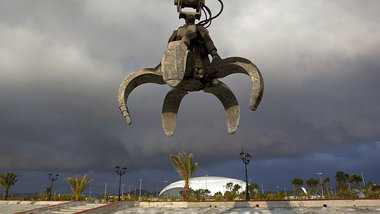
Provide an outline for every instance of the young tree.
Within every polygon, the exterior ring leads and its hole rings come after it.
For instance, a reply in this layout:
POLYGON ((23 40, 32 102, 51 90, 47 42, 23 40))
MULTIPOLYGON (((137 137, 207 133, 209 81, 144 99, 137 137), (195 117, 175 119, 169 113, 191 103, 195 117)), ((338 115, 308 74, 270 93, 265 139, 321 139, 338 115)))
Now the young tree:
POLYGON ((49 197, 51 193, 51 187, 47 187, 45 190, 44 195, 45 193, 46 199, 47 200, 49 200, 49 197))
POLYGON ((353 185, 355 189, 360 190, 361 188, 362 177, 361 176, 357 174, 355 174, 351 175, 348 179, 348 182, 353 185))
POLYGON ((371 187, 372 194, 373 192, 374 197, 378 197, 376 198, 380 197, 380 185, 376 184, 371 187))
POLYGON ((323 191, 326 195, 328 192, 330 180, 331 179, 327 177, 327 178, 322 179, 322 183, 321 186, 323 190, 323 191))
POLYGON ((336 179, 337 189, 337 195, 342 198, 348 198, 352 197, 352 192, 351 192, 347 183, 349 179, 350 176, 342 171, 337 171, 335 178, 336 179))
POLYGON ((227 200, 235 200, 239 195, 239 191, 241 188, 241 186, 237 184, 234 185, 232 182, 230 182, 226 184, 226 188, 227 190, 224 194, 224 198, 227 200))
POLYGON ((337 171, 335 178, 336 180, 338 192, 347 190, 348 188, 347 182, 348 182, 349 175, 344 173, 343 171, 337 171))
POLYGON ((199 190, 191 191, 193 194, 196 200, 200 201, 204 200, 203 201, 207 198, 205 197, 209 197, 210 191, 207 189, 197 189, 199 190))
POLYGON ((188 155, 184 152, 183 152, 176 155, 170 155, 170 159, 174 167, 178 173, 178 174, 182 176, 183 180, 185 181, 185 185, 182 194, 184 200, 188 200, 190 195, 190 189, 189 185, 190 179, 195 173, 198 166, 198 162, 193 164, 193 154, 188 155))
POLYGON ((3 189, 4 189, 3 196, 3 200, 7 200, 8 198, 8 194, 10 186, 13 186, 18 180, 19 182, 19 176, 10 172, 6 172, 3 176, 3 174, 0 174, 0 184, 3 189))
POLYGON ((312 193, 316 193, 317 187, 318 189, 319 181, 313 178, 311 178, 307 180, 306 181, 305 183, 308 188, 311 192, 312 193))
POLYGON ((223 194, 219 191, 220 192, 216 192, 214 195, 215 200, 220 201, 224 200, 223 199, 223 194))
POLYGON ((248 185, 248 189, 250 198, 253 199, 255 198, 255 194, 259 192, 259 187, 257 183, 252 183, 248 185))
POLYGON ((376 184, 375 185, 372 181, 368 181, 366 185, 365 186, 364 193, 366 197, 371 198, 379 198, 380 196, 380 185, 376 184))
POLYGON ((92 183, 93 179, 87 182, 87 175, 84 175, 82 178, 77 175, 75 176, 77 177, 71 177, 65 178, 66 182, 67 180, 73 192, 76 201, 77 199, 77 202, 80 198, 82 194, 89 185, 90 184, 92 183))
POLYGON ((301 188, 304 183, 303 179, 299 178, 294 178, 292 182, 293 190, 294 194, 300 194, 302 192, 301 188))

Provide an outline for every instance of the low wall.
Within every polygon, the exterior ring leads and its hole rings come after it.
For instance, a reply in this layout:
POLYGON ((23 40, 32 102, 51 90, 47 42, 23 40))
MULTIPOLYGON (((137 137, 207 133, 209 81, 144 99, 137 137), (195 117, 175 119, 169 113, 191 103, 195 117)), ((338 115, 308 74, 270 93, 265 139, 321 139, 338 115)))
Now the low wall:
POLYGON ((207 208, 205 207, 224 208, 228 209, 231 208, 244 208, 257 207, 266 209, 277 208, 310 208, 327 206, 328 207, 337 207, 335 208, 344 207, 380 207, 380 199, 310 199, 308 200, 271 200, 249 201, 215 201, 193 202, 177 201, 179 202, 138 202, 137 206, 144 208, 207 208))

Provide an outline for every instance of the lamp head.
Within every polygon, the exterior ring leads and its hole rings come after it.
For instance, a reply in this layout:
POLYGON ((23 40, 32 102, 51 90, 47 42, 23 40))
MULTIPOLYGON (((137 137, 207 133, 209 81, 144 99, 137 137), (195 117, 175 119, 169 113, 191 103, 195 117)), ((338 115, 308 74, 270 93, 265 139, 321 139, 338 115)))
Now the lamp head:
POLYGON ((247 153, 245 153, 242 151, 241 150, 240 156, 242 160, 245 158, 246 154, 247 153))
POLYGON ((240 154, 240 156, 242 160, 245 164, 248 164, 251 159, 251 155, 242 151, 240 154))
POLYGON ((247 153, 246 156, 246 160, 249 162, 251 159, 251 155, 247 153))

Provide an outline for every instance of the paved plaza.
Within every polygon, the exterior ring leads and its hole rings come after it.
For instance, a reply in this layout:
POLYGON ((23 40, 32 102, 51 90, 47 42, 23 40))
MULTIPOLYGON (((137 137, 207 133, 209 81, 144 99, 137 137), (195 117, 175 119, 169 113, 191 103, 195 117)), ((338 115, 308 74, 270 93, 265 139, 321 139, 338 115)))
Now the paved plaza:
POLYGON ((129 208, 125 210, 116 212, 113 214, 129 214, 136 213, 159 214, 192 214, 196 213, 203 214, 302 214, 315 214, 324 213, 328 214, 361 213, 371 213, 376 214, 380 213, 380 208, 326 208, 296 208, 290 209, 282 208, 266 210, 267 209, 243 208, 222 209, 216 208, 179 208, 175 209, 163 208, 139 208, 129 208))
POLYGON ((42 207, 44 207, 47 205, 43 205, 27 204, 0 204, 0 214, 6 214, 20 212, 34 209, 42 207))
MULTIPOLYGON (((380 213, 380 207, 347 207, 335 208, 331 207, 311 208, 274 208, 270 209, 260 208, 217 208, 213 207, 201 208, 147 208, 135 207, 127 208, 127 207, 123 210, 112 213, 117 214, 132 214, 136 213, 159 214, 192 214, 196 213, 203 214, 299 214, 304 213, 309 214, 328 213, 326 214, 347 213, 380 213)), ((0 204, 0 214, 8 214, 15 213, 47 206, 42 204, 30 204, 32 203, 24 204, 0 204)), ((43 213, 51 213, 51 211, 40 212, 43 213)))

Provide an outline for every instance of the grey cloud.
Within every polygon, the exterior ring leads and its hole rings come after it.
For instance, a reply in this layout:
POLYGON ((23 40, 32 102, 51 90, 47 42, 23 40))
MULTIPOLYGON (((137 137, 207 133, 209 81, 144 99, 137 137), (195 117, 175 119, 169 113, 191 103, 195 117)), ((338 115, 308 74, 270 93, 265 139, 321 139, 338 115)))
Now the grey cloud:
MULTIPOLYGON (((224 13, 214 21, 209 31, 222 57, 243 56, 255 62, 264 74, 265 90, 263 101, 256 112, 251 112, 248 107, 250 84, 248 77, 241 75, 234 75, 221 80, 234 90, 241 107, 241 124, 235 136, 227 134, 223 108, 216 98, 201 92, 191 93, 185 97, 180 109, 176 135, 168 139, 162 131, 160 114, 163 100, 170 87, 149 84, 137 88, 129 97, 129 107, 132 113, 133 125, 127 127, 118 111, 116 97, 119 84, 127 74, 142 67, 153 67, 158 64, 166 46, 167 40, 173 30, 181 25, 171 1, 67 1, 61 2, 39 1, 1 1, 0 30, 0 142, 3 148, 0 152, 0 168, 41 170, 52 168, 67 170, 107 170, 109 166, 119 162, 128 163, 133 170, 171 167, 167 155, 181 151, 193 152, 200 162, 212 164, 231 159, 242 150, 256 151, 258 158, 272 158, 293 156, 346 145, 379 141, 379 88, 377 83, 380 79, 378 61, 380 41, 377 9, 380 4, 376 1, 368 1, 364 6, 356 1, 281 1, 275 2, 241 0, 238 5, 226 0, 224 13)), ((212 3, 212 8, 218 8, 217 4, 212 3)))

